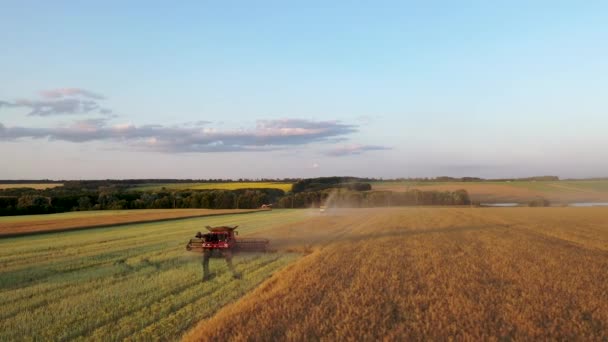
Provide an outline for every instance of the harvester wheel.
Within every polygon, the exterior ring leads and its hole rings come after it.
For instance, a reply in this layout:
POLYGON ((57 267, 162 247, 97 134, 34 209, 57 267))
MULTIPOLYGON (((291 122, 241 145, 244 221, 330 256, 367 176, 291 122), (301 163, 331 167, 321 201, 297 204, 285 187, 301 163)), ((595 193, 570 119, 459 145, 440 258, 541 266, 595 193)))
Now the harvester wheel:
POLYGON ((203 253, 202 268, 203 266, 203 276, 202 281, 207 281, 211 279, 211 277, 209 271, 209 261, 211 254, 211 252, 207 250, 206 249, 203 253))
POLYGON ((222 252, 223 256, 226 261, 227 265, 233 276, 233 278, 238 279, 240 279, 241 275, 236 271, 232 262, 232 252, 228 250, 222 252))

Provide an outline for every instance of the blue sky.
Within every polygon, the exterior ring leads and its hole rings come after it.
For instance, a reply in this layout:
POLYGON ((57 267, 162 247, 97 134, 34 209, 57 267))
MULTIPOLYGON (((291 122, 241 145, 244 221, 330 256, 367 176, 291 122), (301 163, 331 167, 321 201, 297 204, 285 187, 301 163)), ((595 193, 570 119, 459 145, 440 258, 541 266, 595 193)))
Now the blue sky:
POLYGON ((608 176, 608 86, 608 3, 544 1, 404 2, 186 1, 175 4, 164 2, 77 2, 3 1, 0 22, 0 134, 1 178, 188 178, 303 177, 342 175, 383 177, 450 176, 510 177, 551 174, 567 177, 608 176))

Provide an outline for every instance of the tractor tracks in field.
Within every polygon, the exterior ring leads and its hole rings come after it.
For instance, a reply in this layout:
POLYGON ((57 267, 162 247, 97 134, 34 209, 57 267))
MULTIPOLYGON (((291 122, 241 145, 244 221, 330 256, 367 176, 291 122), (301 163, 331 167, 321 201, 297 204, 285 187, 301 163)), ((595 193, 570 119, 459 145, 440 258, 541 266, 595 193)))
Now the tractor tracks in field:
MULTIPOLYGON (((178 312, 185 307, 200 299, 210 295, 216 292, 227 284, 220 281, 226 277, 230 276, 227 271, 217 276, 216 280, 211 282, 210 286, 201 287, 201 281, 198 276, 186 282, 180 286, 172 288, 170 291, 159 294, 139 303, 128 311, 119 313, 121 317, 126 317, 125 320, 133 320, 133 316, 140 317, 147 316, 150 306, 163 306, 162 303, 172 303, 167 306, 172 313, 178 312)), ((109 326, 117 324, 120 325, 121 319, 116 320, 116 317, 111 317, 90 328, 85 332, 81 332, 68 338, 73 339, 84 338, 87 336, 94 336, 104 331, 111 330, 109 326)), ((255 263, 255 259, 248 260, 248 263, 237 268, 240 272, 249 273, 278 261, 280 257, 274 257, 259 264, 255 263)), ((162 317, 152 317, 152 320, 139 327, 137 331, 142 331, 156 324, 167 316, 163 315, 162 317)), ((138 332, 130 331, 117 336, 120 339, 126 339, 130 336, 135 336, 138 332)))
MULTIPOLYGON (((572 235, 578 230, 582 228, 594 229, 599 232, 603 227, 596 227, 590 228, 578 222, 572 224, 572 229, 559 231, 555 229, 553 224, 540 221, 535 221, 524 215, 523 218, 510 216, 506 217, 501 217, 495 213, 500 213, 505 210, 533 210, 537 211, 545 209, 551 210, 556 208, 495 208, 487 209, 473 208, 471 212, 466 213, 462 213, 463 220, 469 217, 475 220, 487 230, 498 228, 511 233, 518 233, 527 236, 530 240, 544 241, 558 246, 567 247, 571 247, 599 252, 608 256, 608 248, 602 248, 595 245, 590 245, 588 241, 577 239, 572 235), (495 210, 494 215, 487 215, 487 210, 495 210), (558 235, 561 231, 562 235, 558 235)), ((608 247, 608 241, 604 244, 608 247)), ((608 230, 607 225, 604 230, 608 230)))

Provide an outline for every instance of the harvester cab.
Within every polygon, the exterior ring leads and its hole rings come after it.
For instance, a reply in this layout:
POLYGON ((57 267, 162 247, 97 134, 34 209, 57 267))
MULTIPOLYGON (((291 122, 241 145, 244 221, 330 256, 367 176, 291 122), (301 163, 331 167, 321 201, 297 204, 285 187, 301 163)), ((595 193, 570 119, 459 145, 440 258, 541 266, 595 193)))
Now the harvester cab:
POLYGON ((241 277, 234 269, 232 262, 232 256, 233 252, 247 251, 254 252, 266 252, 269 241, 266 239, 235 239, 238 234, 236 231, 237 226, 232 227, 228 226, 223 226, 215 227, 205 226, 209 232, 204 234, 199 231, 195 236, 195 238, 190 240, 186 247, 188 251, 203 253, 203 280, 208 280, 210 277, 208 265, 210 257, 221 255, 226 261, 230 270, 235 278, 241 277))
POLYGON ((212 251, 215 250, 219 250, 234 249, 236 244, 235 235, 238 235, 235 229, 239 226, 230 227, 226 226, 218 227, 213 227, 207 226, 208 233, 204 234, 199 232, 195 235, 195 239, 191 239, 187 246, 188 251, 202 252, 206 250, 212 251))

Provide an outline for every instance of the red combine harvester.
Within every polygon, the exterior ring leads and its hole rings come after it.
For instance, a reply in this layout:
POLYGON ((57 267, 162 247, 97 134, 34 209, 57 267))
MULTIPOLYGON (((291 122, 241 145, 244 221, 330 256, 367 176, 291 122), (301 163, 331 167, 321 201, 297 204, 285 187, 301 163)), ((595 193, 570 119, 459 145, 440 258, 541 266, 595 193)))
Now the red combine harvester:
POLYGON ((186 247, 188 251, 203 253, 203 281, 210 279, 209 266, 209 259, 214 256, 223 256, 235 278, 240 278, 240 276, 235 270, 232 263, 232 254, 235 252, 245 251, 252 252, 266 252, 269 241, 267 239, 241 238, 237 239, 238 232, 235 231, 238 226, 231 227, 227 226, 212 227, 206 226, 209 233, 203 234, 199 231, 195 236, 195 238, 190 240, 186 247))

